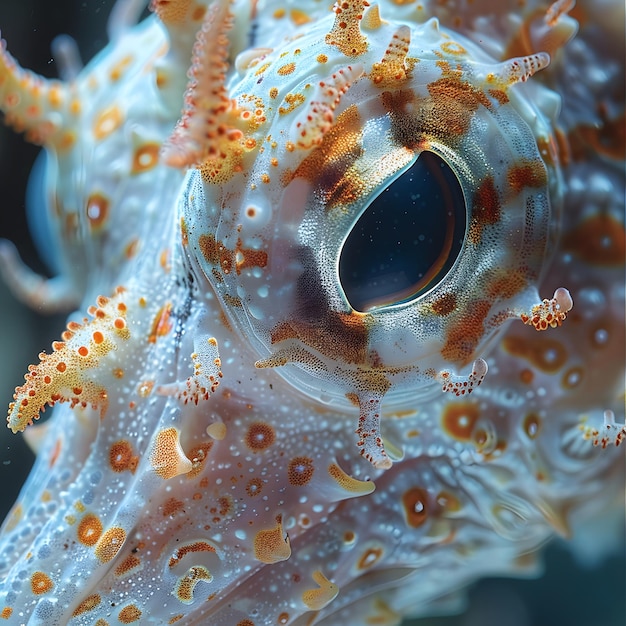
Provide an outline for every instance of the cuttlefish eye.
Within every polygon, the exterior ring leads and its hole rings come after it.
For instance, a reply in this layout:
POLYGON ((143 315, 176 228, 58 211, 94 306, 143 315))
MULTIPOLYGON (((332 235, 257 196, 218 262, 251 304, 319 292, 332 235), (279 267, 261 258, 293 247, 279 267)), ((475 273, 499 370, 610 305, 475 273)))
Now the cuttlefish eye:
POLYGON ((339 263, 339 279, 347 299, 353 309, 360 311, 407 302, 435 287, 451 268, 459 256, 466 230, 467 216, 465 199, 457 176, 443 158, 431 151, 423 151, 408 168, 373 198, 347 236, 342 248, 339 263))
POLYGON ((525 96, 523 83, 550 62, 545 52, 497 63, 464 39, 442 29, 436 20, 413 26, 372 19, 377 35, 366 45, 360 30, 360 3, 345 3, 337 14, 331 34, 323 23, 252 61, 241 59, 242 77, 232 92, 222 145, 197 161, 196 142, 186 140, 186 124, 174 136, 167 157, 171 163, 194 162, 199 168, 188 177, 182 207, 183 238, 193 259, 221 302, 229 325, 253 348, 256 368, 275 368, 297 391, 322 402, 333 402, 358 415, 357 445, 362 455, 381 469, 390 466, 379 427, 383 398, 387 407, 429 398, 440 389, 461 394, 480 384, 488 369, 484 357, 507 321, 517 318, 542 330, 560 324, 572 302, 566 290, 558 290, 553 300, 542 303, 536 288, 556 231, 561 194, 556 159, 543 157, 539 146, 554 145, 546 119, 525 96), (306 48, 317 52, 305 59, 301 53, 306 48))

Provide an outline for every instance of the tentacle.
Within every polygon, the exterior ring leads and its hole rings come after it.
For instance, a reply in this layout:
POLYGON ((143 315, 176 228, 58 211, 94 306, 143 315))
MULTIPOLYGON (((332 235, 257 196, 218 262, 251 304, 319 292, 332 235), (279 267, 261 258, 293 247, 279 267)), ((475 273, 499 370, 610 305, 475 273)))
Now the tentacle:
POLYGON ((25 132, 28 142, 49 147, 62 151, 71 147, 76 141, 75 132, 70 129, 76 126, 71 120, 80 114, 80 105, 72 87, 62 81, 47 79, 32 72, 23 69, 6 49, 6 43, 3 39, 0 45, 0 110, 5 114, 5 123, 18 132, 25 132))
POLYGON ((0 274, 15 296, 31 308, 43 313, 67 312, 78 305, 80 301, 80 296, 71 280, 64 275, 49 279, 36 273, 23 263, 14 245, 7 240, 0 240, 0 274))
POLYGON ((549 327, 554 328, 561 325, 565 319, 567 314, 573 308, 573 300, 568 290, 564 288, 558 288, 555 292, 553 298, 549 300, 545 299, 540 303, 533 306, 530 314, 526 313, 521 314, 521 318, 524 323, 533 326, 537 331, 545 330, 549 327))

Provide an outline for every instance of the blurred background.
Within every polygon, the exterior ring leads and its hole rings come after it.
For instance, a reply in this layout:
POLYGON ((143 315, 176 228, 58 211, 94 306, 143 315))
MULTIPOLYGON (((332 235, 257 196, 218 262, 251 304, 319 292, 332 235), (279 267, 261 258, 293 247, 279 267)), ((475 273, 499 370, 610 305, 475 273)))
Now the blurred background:
MULTIPOLYGON (((536 580, 485 579, 469 589, 464 613, 450 617, 437 617, 404 622, 408 626, 531 626, 624 626, 626 622, 626 562, 623 543, 615 555, 589 567, 578 564, 562 541, 555 541, 544 551, 545 575, 536 580)), ((57 34, 66 33, 76 38, 85 62, 106 45, 105 23, 114 0, 1 0, 0 5, 0 28, 11 52, 23 66, 48 77, 57 77, 57 69, 50 50, 50 43, 57 34)), ((37 354, 59 336, 65 324, 64 316, 43 317, 17 303, 4 284, 0 285, 0 406, 8 404, 15 386, 21 384, 28 365, 37 360, 37 354)), ((25 188, 29 172, 38 150, 0 124, 0 187, 2 195, 2 209, 0 213, 0 236, 16 243, 25 261, 36 270, 45 273, 45 268, 35 249, 27 229, 24 207, 25 188)), ((20 436, 13 436, 8 429, 0 428, 0 519, 4 518, 27 475, 34 458, 20 436)))

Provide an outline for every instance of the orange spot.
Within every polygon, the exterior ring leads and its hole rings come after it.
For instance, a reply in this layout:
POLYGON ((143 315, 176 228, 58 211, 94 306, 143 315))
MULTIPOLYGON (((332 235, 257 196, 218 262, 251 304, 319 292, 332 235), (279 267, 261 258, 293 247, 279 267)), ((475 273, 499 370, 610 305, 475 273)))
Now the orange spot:
POLYGON ((142 614, 141 610, 134 605, 129 605, 121 610, 118 615, 118 620, 124 624, 127 624, 139 621, 142 614))
POLYGON ((566 389, 573 389, 577 387, 581 382, 584 375, 584 371, 582 367, 577 366, 569 369, 563 374, 561 384, 566 389))
POLYGON ((82 614, 93 610, 100 605, 101 601, 101 596, 98 594, 92 594, 83 600, 74 611, 72 615, 76 617, 82 614))
POLYGON ((368 548, 361 556, 357 564, 357 568, 361 570, 369 569, 375 565, 382 557, 384 552, 382 547, 368 548))
POLYGON ((264 484, 262 480, 258 478, 253 478, 248 481, 246 488, 246 492, 248 496, 253 497, 261 494, 264 484))
POLYGON ((145 398, 151 394, 154 387, 155 382, 151 380, 147 380, 140 383, 138 387, 137 392, 140 397, 145 398))
POLYGON ((216 553, 215 549, 212 545, 205 541, 196 541, 194 543, 178 546, 173 556, 170 557, 168 564, 169 568, 173 568, 188 554, 193 554, 206 552, 209 553, 216 553))
POLYGON ((87 513, 82 519, 77 529, 77 535, 80 542, 85 545, 92 546, 97 543, 102 533, 103 528, 100 519, 95 515, 91 513, 87 513))
POLYGON ((534 413, 530 413, 525 416, 523 424, 523 429, 527 436, 531 439, 535 439, 538 435, 541 429, 542 421, 540 417, 534 413))
POLYGON ((85 357, 87 356, 89 352, 87 347, 83 346, 80 346, 77 351, 80 356, 85 357))
POLYGON ((170 258, 171 254, 169 249, 164 249, 161 253, 159 257, 159 263, 160 265, 166 273, 170 273, 169 272, 171 268, 170 263, 170 258))
POLYGON ((171 517, 175 515, 179 511, 183 510, 185 504, 181 501, 173 497, 165 501, 161 507, 163 517, 171 517))
POLYGON ((287 472, 289 483, 295 486, 303 486, 309 483, 314 473, 313 459, 303 456, 294 457, 289 463, 287 472))
POLYGON ((31 584, 32 592, 36 595, 40 595, 48 592, 53 589, 54 585, 52 581, 49 576, 44 573, 40 571, 37 571, 32 574, 31 579, 31 584))
POLYGON ((296 67, 295 63, 292 62, 282 66, 278 68, 277 73, 281 76, 285 76, 290 74, 293 73, 296 67))
POLYGON ((170 320, 172 308, 172 304, 168 302, 159 309, 152 324, 151 331, 148 338, 148 343, 156 343, 157 337, 161 337, 166 335, 172 330, 172 324, 170 320))
POLYGON ((263 422, 253 422, 247 430, 245 441, 248 448, 256 452, 264 450, 272 445, 275 440, 275 432, 272 426, 263 422))
POLYGON ((60 438, 56 440, 49 462, 49 467, 52 468, 58 459, 61 451, 62 446, 62 442, 60 438))
POLYGON ((450 436, 459 441, 466 442, 472 440, 472 434, 476 423, 479 417, 479 409, 477 404, 468 402, 461 402, 457 403, 451 403, 446 406, 442 419, 442 426, 445 432, 450 436))
POLYGON ((134 554, 130 554, 116 567, 115 571, 115 575, 119 577, 123 576, 134 569, 138 567, 141 563, 140 559, 136 556, 134 554))
POLYGON ((126 534, 125 530, 119 527, 112 527, 104 533, 98 542, 95 549, 95 553, 98 559, 103 563, 107 563, 113 559, 117 554, 126 540, 126 534))
POLYGON ((109 460, 111 468, 116 472, 129 471, 134 474, 138 464, 138 456, 134 455, 132 446, 127 440, 121 440, 112 444, 109 451, 109 460))
POLYGON ((181 217, 180 223, 181 237, 181 241, 183 246, 186 247, 188 244, 188 231, 186 223, 183 217, 181 217))
POLYGON ((11 617, 13 610, 11 607, 3 607, 1 614, 0 612, 0 617, 3 619, 7 619, 7 620, 11 617))
POLYGON ((123 117, 119 108, 115 106, 111 106, 102 111, 95 119, 93 132, 96 139, 101 140, 109 135, 119 128, 123 121, 123 117))
POLYGON ((526 368, 520 371, 520 381, 525 384, 529 385, 533 382, 534 378, 534 372, 531 370, 526 368))
POLYGON ((160 145, 156 143, 151 143, 140 146, 136 149, 133 155, 131 174, 138 174, 152 169, 158 164, 160 148, 160 145))
POLYGON ((119 60, 111 69, 109 73, 109 77, 112 82, 118 81, 122 76, 127 67, 132 63, 133 59, 132 55, 127 55, 119 60))
POLYGON ((124 252, 127 259, 132 259, 137 253, 139 245, 139 241, 137 238, 133 238, 126 246, 124 252))
POLYGON ((110 204, 108 199, 100 193, 92 193, 87 200, 85 210, 91 230, 95 232, 99 231, 106 222, 108 218, 110 204))
POLYGON ((424 524, 428 517, 429 511, 429 507, 428 492, 424 489, 415 487, 408 490, 403 494, 402 499, 405 515, 406 523, 413 528, 417 528, 424 524))

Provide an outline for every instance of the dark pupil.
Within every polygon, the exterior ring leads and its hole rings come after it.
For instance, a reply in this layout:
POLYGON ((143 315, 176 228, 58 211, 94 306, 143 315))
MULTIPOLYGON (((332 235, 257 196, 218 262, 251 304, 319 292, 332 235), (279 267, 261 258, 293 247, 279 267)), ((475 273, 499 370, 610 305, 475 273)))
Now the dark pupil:
POLYGON ((374 307, 401 303, 412 299, 436 285, 451 268, 460 252, 466 228, 466 211, 464 198, 459 181, 449 166, 433 152, 423 152, 413 164, 373 200, 351 230, 342 248, 339 263, 339 276, 345 295, 354 310, 365 311, 374 307))

